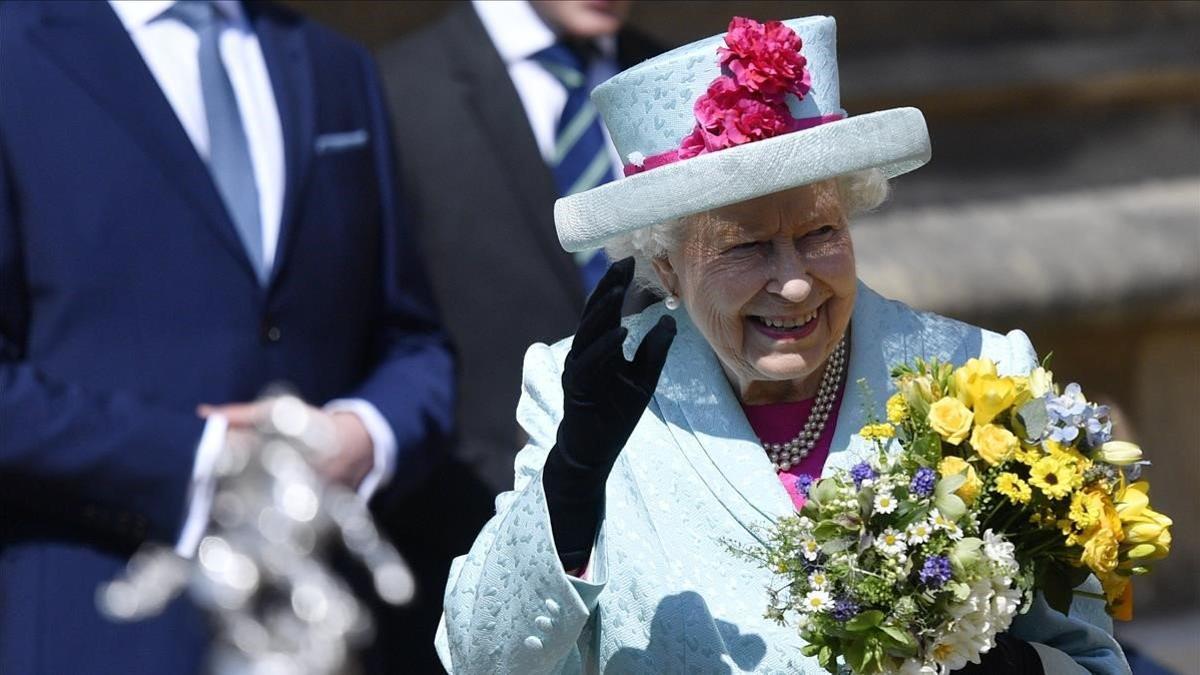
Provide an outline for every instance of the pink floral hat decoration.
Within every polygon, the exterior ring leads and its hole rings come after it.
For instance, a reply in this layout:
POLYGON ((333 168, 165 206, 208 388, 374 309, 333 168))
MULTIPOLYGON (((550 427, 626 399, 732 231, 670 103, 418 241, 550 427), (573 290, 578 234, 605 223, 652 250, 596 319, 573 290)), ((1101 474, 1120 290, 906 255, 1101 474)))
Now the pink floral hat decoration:
POLYGON ((597 87, 591 94, 625 163, 624 178, 556 201, 555 218, 560 241, 568 252, 596 248, 618 234, 859 170, 878 167, 891 177, 913 170, 929 160, 929 139, 923 115, 916 108, 901 108, 848 117, 840 105, 834 18, 821 16, 763 23, 735 16, 726 33, 675 49, 623 72, 597 87))

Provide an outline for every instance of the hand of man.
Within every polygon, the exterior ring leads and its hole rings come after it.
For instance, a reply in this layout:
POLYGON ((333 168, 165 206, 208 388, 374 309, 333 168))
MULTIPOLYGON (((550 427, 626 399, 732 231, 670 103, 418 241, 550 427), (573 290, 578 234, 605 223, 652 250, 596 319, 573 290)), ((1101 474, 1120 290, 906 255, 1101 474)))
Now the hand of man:
MULTIPOLYGON (((316 466, 317 470, 327 481, 356 489, 374 466, 374 449, 372 439, 360 418, 354 413, 341 411, 330 413, 308 405, 308 412, 322 420, 334 430, 335 452, 316 466)), ((197 412, 203 419, 215 414, 223 415, 229 423, 228 439, 233 440, 234 435, 243 434, 252 429, 263 420, 269 409, 270 401, 218 405, 200 405, 197 412)))

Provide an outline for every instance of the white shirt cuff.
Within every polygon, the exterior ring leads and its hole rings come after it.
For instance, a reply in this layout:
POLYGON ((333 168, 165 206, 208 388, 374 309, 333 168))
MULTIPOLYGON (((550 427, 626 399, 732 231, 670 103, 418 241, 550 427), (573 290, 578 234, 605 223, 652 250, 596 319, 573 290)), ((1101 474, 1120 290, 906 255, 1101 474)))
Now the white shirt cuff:
POLYGON ((175 547, 175 552, 183 558, 193 558, 208 525, 215 489, 215 472, 217 461, 224 446, 228 422, 224 415, 211 415, 207 420, 197 448, 186 506, 185 520, 175 547))
POLYGON ((363 399, 337 399, 327 404, 324 408, 326 412, 348 412, 357 415, 364 426, 373 443, 373 465, 358 487, 357 492, 364 501, 369 501, 376 491, 390 480, 395 470, 397 447, 395 436, 388 422, 373 404, 363 399))

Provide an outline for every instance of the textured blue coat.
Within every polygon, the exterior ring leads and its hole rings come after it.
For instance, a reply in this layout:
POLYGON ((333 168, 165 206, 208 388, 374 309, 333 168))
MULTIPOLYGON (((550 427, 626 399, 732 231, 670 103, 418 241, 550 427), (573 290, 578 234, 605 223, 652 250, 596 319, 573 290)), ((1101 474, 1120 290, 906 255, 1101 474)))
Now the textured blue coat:
MULTIPOLYGON (((517 458, 515 490, 499 497, 496 516, 486 525, 469 553, 452 566, 438 645, 443 662, 454 674, 591 672, 634 673, 823 673, 815 660, 803 657, 796 631, 763 618, 770 573, 730 553, 725 541, 751 544, 750 532, 795 509, 745 418, 710 346, 683 311, 676 313, 679 330, 653 398, 615 466, 607 484, 606 511, 586 582, 564 574, 554 549, 540 474, 562 413, 561 366, 570 342, 533 346, 527 353, 523 395, 517 413, 531 440, 517 458)), ((862 379, 879 399, 892 394, 889 367, 919 357, 965 362, 970 357, 991 357, 1005 373, 1026 373, 1037 364, 1028 338, 1018 330, 1003 336, 884 299, 860 284, 853 317, 847 395, 839 413, 827 469, 850 466, 873 451, 856 433, 865 419, 854 385, 862 379)), ((1041 599, 1013 624, 1012 633, 1035 644, 1048 674, 1129 672, 1100 601, 1079 596, 1069 618, 1050 610, 1041 599)), ((627 356, 664 311, 661 303, 630 319, 627 356)))
POLYGON ((314 405, 346 396, 367 399, 383 414, 399 442, 396 492, 417 480, 452 416, 452 363, 397 203, 386 115, 370 60, 364 49, 292 13, 267 5, 249 3, 245 9, 261 43, 281 116, 286 167, 283 217, 274 273, 267 288, 259 284, 208 172, 123 26, 106 2, 4 2, 0 4, 0 673, 16 675, 82 673, 185 673, 198 671, 206 642, 206 626, 190 602, 175 602, 161 619, 119 626, 98 616, 94 598, 97 586, 122 570, 126 553, 144 537, 170 544, 179 535, 195 450, 204 423, 195 414, 196 404, 252 400, 270 383, 284 381, 314 405), (362 130, 369 141, 356 147, 318 146, 321 135, 362 130))

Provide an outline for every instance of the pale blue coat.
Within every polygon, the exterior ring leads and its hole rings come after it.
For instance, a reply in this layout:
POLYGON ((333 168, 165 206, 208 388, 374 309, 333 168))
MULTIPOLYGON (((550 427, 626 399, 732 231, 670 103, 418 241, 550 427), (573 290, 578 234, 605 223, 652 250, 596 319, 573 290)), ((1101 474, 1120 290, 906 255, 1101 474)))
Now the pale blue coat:
MULTIPOLYGON (((453 561, 445 597, 445 611, 436 642, 444 666, 456 674, 479 673, 821 673, 816 662, 801 655, 802 642, 793 630, 764 619, 770 574, 730 553, 724 541, 751 542, 751 528, 765 528, 772 519, 793 512, 793 506, 745 418, 710 346, 682 310, 675 312, 679 330, 655 394, 607 481, 606 514, 585 582, 564 574, 555 552, 539 471, 554 440, 562 409, 561 370, 571 340, 531 346, 525 360, 523 392, 516 415, 531 439, 517 457, 515 488, 497 498, 497 514, 487 523, 468 554, 453 561)), ((892 392, 889 367, 918 357, 947 359, 956 363, 980 356, 996 360, 1003 373, 1026 373, 1036 365, 1034 350, 1023 332, 1001 335, 886 300, 860 283, 852 324, 847 393, 842 405, 826 469, 850 466, 866 454, 868 445, 855 434, 865 419, 855 383, 863 379, 880 402, 892 392)), ((1050 610, 1040 599, 1029 614, 1018 618, 1011 632, 1036 644, 1047 674, 1129 672, 1100 600, 1077 596, 1070 619, 1050 610)), ((627 356, 665 311, 660 303, 628 320, 627 356)))

